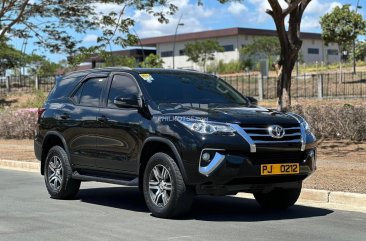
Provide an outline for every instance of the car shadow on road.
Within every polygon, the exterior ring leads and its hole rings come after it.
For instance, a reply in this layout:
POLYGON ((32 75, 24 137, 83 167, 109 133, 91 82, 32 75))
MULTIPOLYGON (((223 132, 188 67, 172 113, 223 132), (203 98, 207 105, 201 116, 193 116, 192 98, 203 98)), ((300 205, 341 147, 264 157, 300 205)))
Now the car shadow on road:
MULTIPOLYGON (((194 199, 191 212, 186 216, 181 219, 186 220, 197 220, 223 222, 229 221, 240 222, 253 222, 277 220, 287 220, 325 216, 334 212, 332 210, 306 206, 296 205, 285 211, 274 211, 261 209, 258 205, 255 200, 230 196, 221 197, 199 196, 194 199)), ((147 208, 142 194, 137 188, 125 187, 110 187, 106 188, 101 188, 81 189, 77 197, 80 201, 88 203, 121 209, 139 212, 150 212, 147 208)))

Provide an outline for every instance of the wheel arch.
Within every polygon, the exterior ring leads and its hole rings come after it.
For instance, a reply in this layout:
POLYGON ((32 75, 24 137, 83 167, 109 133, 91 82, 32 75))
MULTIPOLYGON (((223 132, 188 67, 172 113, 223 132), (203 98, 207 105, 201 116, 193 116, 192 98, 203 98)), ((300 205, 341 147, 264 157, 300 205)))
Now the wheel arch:
POLYGON ((166 153, 171 155, 172 157, 176 162, 181 172, 184 181, 187 183, 187 177, 183 162, 177 148, 176 147, 172 141, 166 138, 160 137, 149 137, 144 141, 143 145, 139 158, 139 165, 138 169, 139 179, 139 187, 141 191, 142 189, 142 183, 144 171, 147 163, 150 157, 154 154, 160 152, 166 152, 166 153))
POLYGON ((41 166, 41 174, 44 175, 44 166, 47 155, 49 151, 53 146, 57 146, 58 145, 62 147, 65 151, 67 155, 69 160, 70 160, 70 157, 68 147, 64 138, 59 132, 55 131, 49 131, 45 136, 45 137, 42 144, 41 166))

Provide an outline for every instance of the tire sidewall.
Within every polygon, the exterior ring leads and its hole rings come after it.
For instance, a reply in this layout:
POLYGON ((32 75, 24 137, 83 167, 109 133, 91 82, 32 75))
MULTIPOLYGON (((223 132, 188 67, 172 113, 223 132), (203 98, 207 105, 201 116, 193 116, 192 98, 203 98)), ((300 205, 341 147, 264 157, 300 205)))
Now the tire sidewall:
POLYGON ((52 198, 58 198, 61 194, 61 193, 65 191, 67 183, 68 178, 67 173, 67 169, 66 162, 68 162, 67 156, 65 151, 60 147, 56 146, 52 148, 49 151, 45 162, 44 171, 44 178, 47 189, 52 198), (48 171, 49 163, 52 157, 53 157, 56 156, 60 159, 62 167, 62 177, 61 188, 58 190, 53 189, 48 180, 49 175, 48 171))
POLYGON ((166 213, 171 213, 177 199, 177 175, 173 169, 172 165, 170 161, 171 157, 164 153, 159 153, 152 156, 149 161, 145 169, 143 180, 143 189, 145 201, 150 210, 154 213, 161 213, 164 217, 166 213), (164 207, 159 207, 151 200, 149 188, 149 178, 151 170, 157 165, 162 165, 168 170, 171 177, 172 189, 169 201, 164 207))

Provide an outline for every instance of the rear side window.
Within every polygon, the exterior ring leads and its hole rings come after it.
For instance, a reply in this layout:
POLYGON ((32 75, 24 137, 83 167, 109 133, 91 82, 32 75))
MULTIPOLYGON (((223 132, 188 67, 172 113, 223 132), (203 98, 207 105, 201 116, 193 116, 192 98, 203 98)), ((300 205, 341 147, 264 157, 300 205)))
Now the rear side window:
POLYGON ((116 75, 113 79, 109 93, 108 100, 108 107, 115 107, 114 103, 113 102, 116 97, 122 97, 126 98, 134 96, 138 94, 138 87, 135 81, 129 77, 120 75, 116 75))
POLYGON ((72 98, 74 102, 84 106, 97 107, 99 106, 100 97, 106 82, 106 78, 92 78, 90 79, 89 79, 85 82, 83 84, 73 96, 72 98))
POLYGON ((84 76, 85 75, 76 76, 63 78, 57 79, 56 80, 55 86, 53 88, 50 92, 48 96, 48 100, 52 100, 62 98, 68 96, 69 93, 74 89, 75 85, 79 83, 79 82, 84 76))

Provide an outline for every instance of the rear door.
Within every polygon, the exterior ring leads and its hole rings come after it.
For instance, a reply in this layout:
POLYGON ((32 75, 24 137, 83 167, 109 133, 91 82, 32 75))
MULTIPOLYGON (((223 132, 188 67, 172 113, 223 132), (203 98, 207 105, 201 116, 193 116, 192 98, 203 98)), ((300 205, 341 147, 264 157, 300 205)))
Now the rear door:
POLYGON ((97 118, 101 101, 101 96, 107 82, 107 76, 103 75, 94 75, 85 79, 75 90, 71 97, 73 104, 68 112, 64 114, 65 121, 69 120, 67 129, 64 133, 65 138, 69 141, 69 146, 71 161, 75 168, 91 168, 95 167, 95 158, 97 154, 96 145, 96 137, 98 133, 98 123, 97 118))

